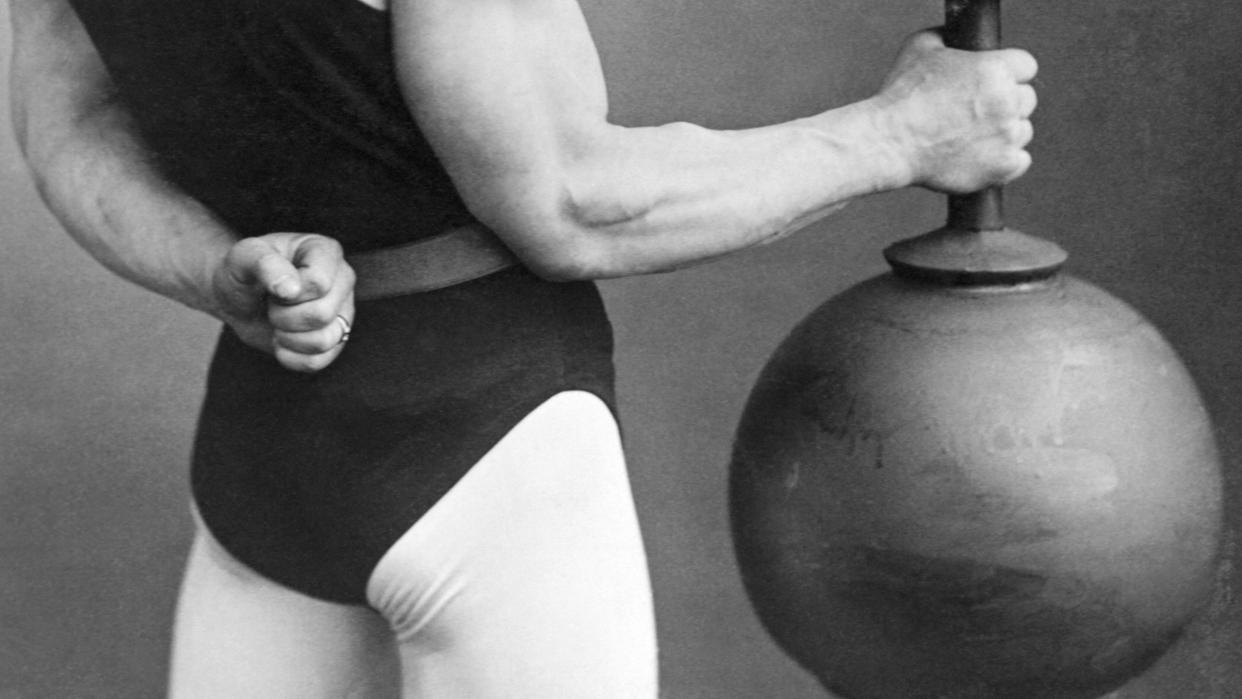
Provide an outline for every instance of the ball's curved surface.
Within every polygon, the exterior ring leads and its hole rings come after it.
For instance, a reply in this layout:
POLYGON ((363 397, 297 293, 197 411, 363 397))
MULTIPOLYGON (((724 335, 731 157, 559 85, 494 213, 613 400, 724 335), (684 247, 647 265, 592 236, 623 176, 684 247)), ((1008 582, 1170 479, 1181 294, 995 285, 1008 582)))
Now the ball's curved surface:
POLYGON ((824 304, 793 331, 763 371, 741 420, 731 471, 730 503, 736 550, 747 591, 763 623, 783 648, 831 689, 850 699, 1098 697, 1142 671, 1170 645, 1209 596, 1221 530, 1220 467, 1208 417, 1186 370, 1160 334, 1131 308, 1095 287, 1066 275, 1018 287, 953 288, 908 281, 889 274, 869 280, 824 304))

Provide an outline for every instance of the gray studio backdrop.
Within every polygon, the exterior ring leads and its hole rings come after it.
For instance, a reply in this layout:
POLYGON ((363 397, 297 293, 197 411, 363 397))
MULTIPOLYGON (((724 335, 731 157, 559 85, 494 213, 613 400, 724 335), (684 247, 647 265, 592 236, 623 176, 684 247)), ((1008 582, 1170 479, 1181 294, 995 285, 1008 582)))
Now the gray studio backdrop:
MULTIPOLYGON (((167 637, 179 571, 190 534, 184 471, 214 323, 113 279, 73 246, 35 200, 3 119, 0 166, 0 699, 157 697, 163 692, 167 637)), ((1235 466, 1242 454, 1242 282, 1240 139, 1242 3, 1147 0, 1010 1, 1006 9, 1007 41, 1034 50, 1042 62, 1034 170, 1009 193, 1011 220, 1072 250, 1071 268, 1140 307, 1179 348, 1199 380, 1218 425, 1230 475, 1230 505, 1239 507, 1235 466)), ((751 380, 783 332, 821 299, 881 270, 879 251, 887 242, 937 226, 942 216, 939 197, 913 191, 870 198, 790 240, 687 272, 604 284, 617 331, 621 396, 636 492, 649 548, 659 614, 665 695, 672 699, 824 698, 822 690, 768 642, 743 598, 727 534, 725 471, 732 430, 751 380)), ((587 10, 604 58, 616 121, 632 125, 687 120, 727 129, 763 124, 864 97, 878 84, 902 35, 939 21, 940 2, 929 0, 589 0, 587 10)), ((1242 605, 1231 542, 1211 608, 1168 658, 1120 694, 1125 699, 1228 699, 1242 694, 1242 605)))

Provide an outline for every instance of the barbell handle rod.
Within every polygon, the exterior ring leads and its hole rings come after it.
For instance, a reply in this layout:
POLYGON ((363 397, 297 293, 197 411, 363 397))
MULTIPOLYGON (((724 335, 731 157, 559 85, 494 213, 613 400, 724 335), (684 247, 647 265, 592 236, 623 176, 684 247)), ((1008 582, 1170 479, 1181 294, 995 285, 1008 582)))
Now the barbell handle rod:
MULTIPOLYGON (((973 51, 992 50, 1001 48, 1001 29, 1000 0, 946 0, 946 18, 944 30, 945 45, 950 48, 973 51)), ((956 230, 975 231, 989 231, 1000 230, 1005 227, 1003 212, 1003 188, 998 186, 963 195, 948 195, 948 227, 956 230)))

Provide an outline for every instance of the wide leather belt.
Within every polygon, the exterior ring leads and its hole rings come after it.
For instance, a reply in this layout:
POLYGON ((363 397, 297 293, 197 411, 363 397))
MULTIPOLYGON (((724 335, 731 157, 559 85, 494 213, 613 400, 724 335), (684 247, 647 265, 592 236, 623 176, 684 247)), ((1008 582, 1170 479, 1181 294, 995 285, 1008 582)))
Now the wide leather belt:
POLYGON ((491 231, 481 225, 475 224, 453 229, 438 235, 406 244, 349 255, 345 258, 356 272, 355 297, 360 300, 373 300, 436 290, 482 277, 518 264, 518 260, 491 231))

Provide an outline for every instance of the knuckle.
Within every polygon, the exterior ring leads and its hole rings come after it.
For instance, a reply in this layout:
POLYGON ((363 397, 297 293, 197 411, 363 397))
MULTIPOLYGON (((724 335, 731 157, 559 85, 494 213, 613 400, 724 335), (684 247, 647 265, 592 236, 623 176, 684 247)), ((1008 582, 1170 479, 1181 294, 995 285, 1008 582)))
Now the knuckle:
POLYGON ((1038 64, 1033 55, 1023 49, 1007 48, 990 53, 997 61, 999 67, 1008 75, 1012 77, 1018 77, 1024 80, 1034 77, 1038 70, 1038 64))
POLYGON ((1018 122, 1018 133, 1016 141, 1017 145, 1024 147, 1030 143, 1033 139, 1034 133, 1034 127, 1032 123, 1026 120, 1018 122))
POLYGON ((332 237, 319 235, 317 237, 329 252, 338 257, 343 257, 343 248, 339 241, 332 237))
POLYGON ((1018 91, 1018 108, 1021 116, 1028 117, 1035 111, 1038 105, 1038 95, 1034 88, 1028 85, 1022 85, 1018 91))
POLYGON ((1011 65, 1002 52, 988 51, 974 54, 977 58, 977 70, 980 77, 990 82, 1000 82, 1011 78, 1011 65))
POLYGON ((309 372, 318 372, 325 368, 331 363, 334 358, 333 354, 326 352, 316 354, 306 355, 304 360, 305 370, 309 372))
POLYGON ((302 325, 308 328, 321 328, 330 324, 336 316, 335 309, 326 304, 318 303, 306 304, 306 308, 299 310, 299 319, 302 325))
POLYGON ((329 351, 339 344, 339 334, 334 328, 330 327, 315 332, 311 340, 311 348, 314 353, 324 353, 329 351))
POLYGON ((293 371, 304 372, 309 370, 305 363, 305 356, 283 347, 277 347, 275 354, 277 361, 285 368, 293 371))
POLYGON ((315 234, 308 236, 301 248, 302 255, 315 260, 315 267, 330 269, 341 262, 344 257, 344 252, 340 242, 331 237, 315 234))
POLYGON ((280 333, 278 341, 284 348, 297 353, 311 355, 325 352, 333 348, 337 339, 330 337, 326 329, 301 333, 280 333))
POLYGON ((298 234, 297 245, 309 245, 317 247, 326 252, 333 253, 337 253, 341 252, 342 248, 338 240, 329 236, 316 233, 303 233, 298 234))
POLYGON ((1000 88, 994 88, 984 92, 980 99, 981 111, 987 116, 995 119, 1004 120, 1014 119, 1020 115, 1020 98, 1016 91, 1000 88))
POLYGON ((326 304, 314 303, 304 303, 294 306, 282 306, 274 304, 269 306, 268 318, 273 326, 288 332, 303 332, 321 328, 329 324, 335 315, 326 304))
POLYGON ((1017 64, 1018 72, 1027 76, 1033 77, 1039 72, 1039 64, 1037 59, 1029 52, 1021 49, 1013 49, 1014 55, 1014 60, 1017 64))
POLYGON ((320 303, 304 303, 292 311, 289 323, 299 330, 317 330, 332 322, 335 315, 327 305, 320 303))
POLYGON ((912 32, 906 35, 901 43, 903 47, 908 48, 915 49, 926 44, 930 39, 929 35, 933 31, 925 29, 912 32))
POLYGON ((296 231, 284 231, 271 234, 279 237, 289 249, 296 251, 300 247, 316 240, 318 234, 296 231))
POLYGON ((1004 160, 1003 165, 1002 178, 1005 183, 1016 179, 1021 176, 1029 169, 1031 162, 1031 158, 1028 152, 1021 150, 1014 150, 1004 160))
POLYGON ((352 288, 355 284, 357 280, 357 273, 348 263, 340 265, 338 276, 341 282, 345 285, 352 288))
POLYGON ((277 360, 288 369, 303 373, 312 373, 322 370, 330 363, 331 358, 321 354, 305 354, 286 349, 282 349, 277 351, 277 360))
POLYGON ((916 59, 921 56, 929 53, 943 46, 943 41, 939 32, 934 29, 924 29, 907 35, 901 45, 899 56, 905 59, 916 59))
POLYGON ((1001 134, 1003 139, 1010 144, 1020 144, 1023 140, 1026 133, 1026 129, 1021 121, 1014 120, 1005 122, 1001 128, 1001 134))

